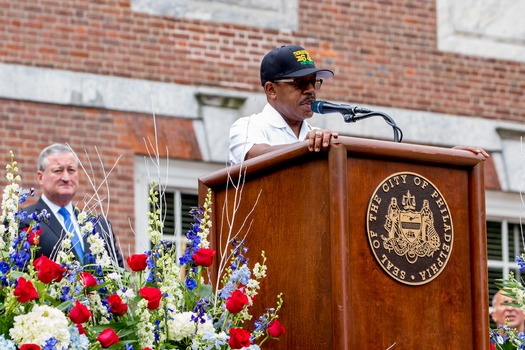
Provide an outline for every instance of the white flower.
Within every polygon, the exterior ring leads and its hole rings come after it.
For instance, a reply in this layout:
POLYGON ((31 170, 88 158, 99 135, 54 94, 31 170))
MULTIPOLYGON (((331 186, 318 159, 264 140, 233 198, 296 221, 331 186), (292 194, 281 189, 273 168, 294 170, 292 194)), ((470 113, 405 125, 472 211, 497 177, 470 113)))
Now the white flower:
POLYGON ((48 306, 35 305, 31 311, 24 315, 15 316, 13 328, 9 329, 10 336, 17 346, 27 343, 33 343, 41 346, 49 339, 53 337, 57 339, 59 347, 69 347, 70 335, 68 328, 68 321, 63 312, 55 308, 48 306))
POLYGON ((190 338, 192 336, 196 333, 200 335, 211 332, 213 333, 214 331, 213 323, 209 320, 206 320, 204 324, 194 322, 190 319, 194 314, 191 312, 185 312, 177 314, 173 314, 171 318, 168 322, 169 334, 169 339, 177 341, 180 341, 186 338, 190 338))
POLYGON ((91 253, 95 256, 96 263, 102 267, 102 268, 106 267, 111 266, 112 260, 109 256, 105 247, 104 240, 100 237, 99 232, 95 234, 89 235, 88 239, 87 239, 90 244, 90 249, 91 253))
POLYGON ((107 274, 107 279, 117 282, 121 282, 122 278, 121 274, 120 274, 117 272, 112 272, 107 274))
POLYGON ((120 291, 118 291, 119 296, 127 302, 134 299, 136 295, 132 288, 128 289, 124 292, 120 291))
POLYGON ((141 299, 137 306, 137 316, 140 321, 137 326, 137 334, 139 341, 140 347, 144 348, 148 347, 153 348, 153 346, 155 339, 154 333, 155 327, 150 321, 151 315, 150 311, 147 308, 147 302, 145 299, 141 299))

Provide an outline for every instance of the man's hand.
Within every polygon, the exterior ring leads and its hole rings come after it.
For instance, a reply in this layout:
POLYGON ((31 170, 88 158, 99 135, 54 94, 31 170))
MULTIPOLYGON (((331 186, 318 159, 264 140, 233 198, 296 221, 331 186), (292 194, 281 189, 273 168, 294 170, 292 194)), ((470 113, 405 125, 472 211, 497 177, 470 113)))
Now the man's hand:
POLYGON ((333 132, 329 130, 317 129, 312 129, 307 135, 306 140, 308 140, 308 147, 310 151, 320 152, 322 150, 327 150, 329 147, 331 139, 332 138, 336 139, 338 136, 338 132, 333 132))
POLYGON ((490 158, 490 155, 484 150, 479 147, 462 145, 458 145, 458 146, 453 147, 453 149, 460 149, 469 151, 477 155, 479 155, 483 156, 483 160, 490 158))

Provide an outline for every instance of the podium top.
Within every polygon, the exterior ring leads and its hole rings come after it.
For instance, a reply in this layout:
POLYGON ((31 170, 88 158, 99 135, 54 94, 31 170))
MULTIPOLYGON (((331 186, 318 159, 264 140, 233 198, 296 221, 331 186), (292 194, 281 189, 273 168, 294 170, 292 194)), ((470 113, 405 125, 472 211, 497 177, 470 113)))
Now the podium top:
POLYGON ((327 157, 335 149, 343 149, 347 155, 356 155, 363 157, 405 161, 409 160, 424 164, 447 164, 453 166, 459 166, 472 167, 483 161, 484 157, 466 150, 414 144, 350 137, 340 136, 336 139, 332 139, 329 151, 316 153, 309 151, 307 141, 298 142, 235 165, 229 166, 209 174, 200 177, 198 181, 212 187, 224 183, 229 178, 235 180, 241 172, 248 171, 253 175, 281 165, 286 164, 293 160, 309 156, 316 157, 327 157))

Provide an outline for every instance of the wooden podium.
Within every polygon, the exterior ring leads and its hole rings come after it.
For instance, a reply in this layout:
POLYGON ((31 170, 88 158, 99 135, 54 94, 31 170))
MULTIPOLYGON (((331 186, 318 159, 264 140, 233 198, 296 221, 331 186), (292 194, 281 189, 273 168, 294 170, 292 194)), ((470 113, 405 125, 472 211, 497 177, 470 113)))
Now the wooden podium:
MULTIPOLYGON (((405 350, 424 349, 489 349, 489 334, 483 164, 477 156, 468 151, 344 137, 334 140, 328 152, 313 153, 308 151, 306 142, 301 142, 232 167, 199 178, 199 193, 201 200, 209 187, 213 190, 212 244, 215 249, 224 251, 226 235, 230 227, 245 233, 251 267, 263 249, 266 253, 268 269, 255 305, 259 311, 275 306, 277 293, 283 292, 284 303, 279 319, 287 330, 279 341, 267 341, 263 347, 270 349, 401 349, 405 350), (240 195, 234 191, 240 175, 244 185, 240 195), (233 217, 234 203, 240 199, 237 209, 233 217)), ((253 319, 247 327, 253 329, 253 319)))

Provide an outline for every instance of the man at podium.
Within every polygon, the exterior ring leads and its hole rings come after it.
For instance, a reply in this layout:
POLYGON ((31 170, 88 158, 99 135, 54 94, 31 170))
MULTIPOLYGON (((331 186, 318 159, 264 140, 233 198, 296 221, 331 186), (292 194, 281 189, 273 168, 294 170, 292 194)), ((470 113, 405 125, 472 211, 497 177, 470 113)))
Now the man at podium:
MULTIPOLYGON (((243 161, 299 141, 308 140, 309 150, 315 152, 325 151, 329 148, 331 139, 338 137, 338 133, 313 127, 306 121, 314 115, 310 105, 316 100, 316 93, 321 87, 324 80, 331 77, 335 74, 329 69, 316 68, 313 60, 309 53, 303 47, 295 45, 289 45, 276 48, 267 53, 262 60, 260 70, 260 77, 268 102, 260 113, 238 119, 230 128, 229 143, 229 159, 232 164, 237 164, 243 161)), ((477 147, 467 146, 457 146, 453 148, 468 150, 485 158, 490 157, 485 151, 477 147)))
POLYGON ((313 127, 305 120, 312 117, 311 103, 316 100, 316 91, 320 89, 324 79, 332 77, 334 73, 327 69, 316 68, 312 58, 308 52, 302 47, 294 45, 288 45, 273 49, 263 57, 260 69, 260 77, 267 99, 267 103, 261 113, 239 119, 232 126, 230 130, 230 161, 235 164, 295 142, 309 140, 309 150, 316 152, 328 149, 332 137, 337 139, 338 133, 313 127))

